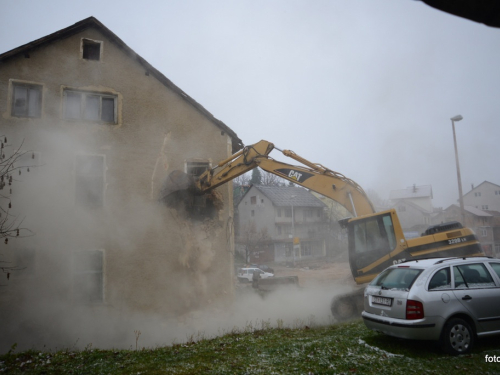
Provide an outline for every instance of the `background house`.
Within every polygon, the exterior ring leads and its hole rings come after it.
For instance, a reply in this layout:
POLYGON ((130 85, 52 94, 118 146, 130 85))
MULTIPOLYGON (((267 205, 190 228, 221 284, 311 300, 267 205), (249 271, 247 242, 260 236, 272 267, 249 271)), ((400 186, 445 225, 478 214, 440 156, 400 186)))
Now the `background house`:
POLYGON ((405 189, 396 190, 392 190, 389 197, 391 204, 397 211, 400 222, 404 230, 408 237, 417 236, 430 225, 433 213, 432 200, 433 196, 432 191, 432 187, 429 185, 418 186, 414 185, 405 189))
POLYGON ((326 206, 307 189, 296 187, 272 186, 260 186, 252 185, 242 198, 238 205, 239 229, 236 240, 239 251, 250 258, 246 259, 251 262, 290 262, 313 258, 324 257, 326 253, 327 218, 324 211, 326 206), (300 249, 293 250, 294 236, 300 243, 300 249))
POLYGON ((472 186, 472 189, 463 196, 464 205, 474 207, 479 209, 484 210, 500 211, 500 186, 490 182, 485 181, 476 187, 472 186))
POLYGON ((56 340, 99 344, 99 335, 109 341, 110 335, 132 327, 118 327, 118 319, 137 314, 158 314, 163 317, 175 316, 231 295, 233 282, 232 187, 228 184, 217 189, 217 205, 209 204, 206 198, 187 200, 175 210, 158 202, 160 189, 167 175, 174 169, 197 175, 243 146, 235 133, 148 63, 95 18, 91 17, 69 27, 0 55, 0 134, 7 137, 10 148, 29 152, 17 162, 23 173, 16 177, 16 187, 10 197, 12 204, 11 214, 24 218, 23 225, 33 231, 33 236, 17 239, 2 247, 2 260, 25 269, 0 282, 9 285, 0 294, 2 330, 2 346, 16 342, 22 347, 24 333, 30 347, 56 340), (96 324, 104 316, 113 318, 114 326, 96 324), (195 211, 199 214, 195 221, 188 213, 195 211), (83 325, 85 319, 93 324, 83 325))

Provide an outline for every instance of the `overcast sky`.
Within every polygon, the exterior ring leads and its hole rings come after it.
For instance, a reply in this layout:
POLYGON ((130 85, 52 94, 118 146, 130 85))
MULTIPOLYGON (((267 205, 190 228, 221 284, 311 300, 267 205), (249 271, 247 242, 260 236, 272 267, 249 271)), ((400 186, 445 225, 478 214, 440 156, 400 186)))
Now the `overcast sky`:
MULTIPOLYGON (((215 116, 235 131, 246 145, 265 139, 272 142, 278 147, 291 150, 313 162, 322 164, 355 180, 366 190, 375 190, 381 198, 388 199, 390 191, 414 185, 433 185, 435 206, 446 207, 459 199, 450 117, 460 114, 465 118, 456 124, 457 138, 464 193, 486 180, 500 185, 499 159, 500 123, 500 30, 441 12, 418 1, 408 0, 255 0, 87 1, 83 2, 53 1, 0 0, 0 54, 69 26, 89 16, 94 16, 140 55, 215 116)), ((284 156, 274 152, 273 157, 286 161, 284 156)))

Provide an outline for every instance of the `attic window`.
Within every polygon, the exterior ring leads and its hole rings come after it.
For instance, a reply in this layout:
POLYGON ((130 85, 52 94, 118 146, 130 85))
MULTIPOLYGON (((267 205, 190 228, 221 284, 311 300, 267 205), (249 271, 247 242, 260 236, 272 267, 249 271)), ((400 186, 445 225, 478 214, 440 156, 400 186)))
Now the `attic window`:
POLYGON ((101 42, 98 42, 86 39, 82 39, 82 55, 83 59, 87 60, 91 60, 98 61, 100 60, 101 45, 101 42))

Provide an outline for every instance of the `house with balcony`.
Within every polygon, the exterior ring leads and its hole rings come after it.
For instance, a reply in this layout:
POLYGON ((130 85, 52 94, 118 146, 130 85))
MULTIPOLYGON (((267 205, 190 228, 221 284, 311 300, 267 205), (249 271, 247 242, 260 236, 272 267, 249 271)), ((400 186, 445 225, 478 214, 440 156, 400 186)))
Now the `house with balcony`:
POLYGON ((239 222, 238 226, 239 230, 236 236, 236 247, 246 258, 248 262, 254 263, 277 262, 297 262, 326 256, 326 242, 328 227, 328 221, 325 213, 326 205, 308 190, 300 187, 280 186, 262 186, 252 185, 241 199, 237 207, 239 222))

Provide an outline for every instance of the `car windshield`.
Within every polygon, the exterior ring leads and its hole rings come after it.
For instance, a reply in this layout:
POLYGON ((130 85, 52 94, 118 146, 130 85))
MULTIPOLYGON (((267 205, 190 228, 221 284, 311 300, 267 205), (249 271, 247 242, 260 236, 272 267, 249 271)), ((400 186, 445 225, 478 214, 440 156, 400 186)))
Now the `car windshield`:
POLYGON ((387 269, 377 276, 369 285, 375 286, 379 286, 383 289, 394 289, 409 290, 413 283, 417 277, 422 271, 421 269, 404 268, 403 267, 399 268, 391 268, 387 269))

